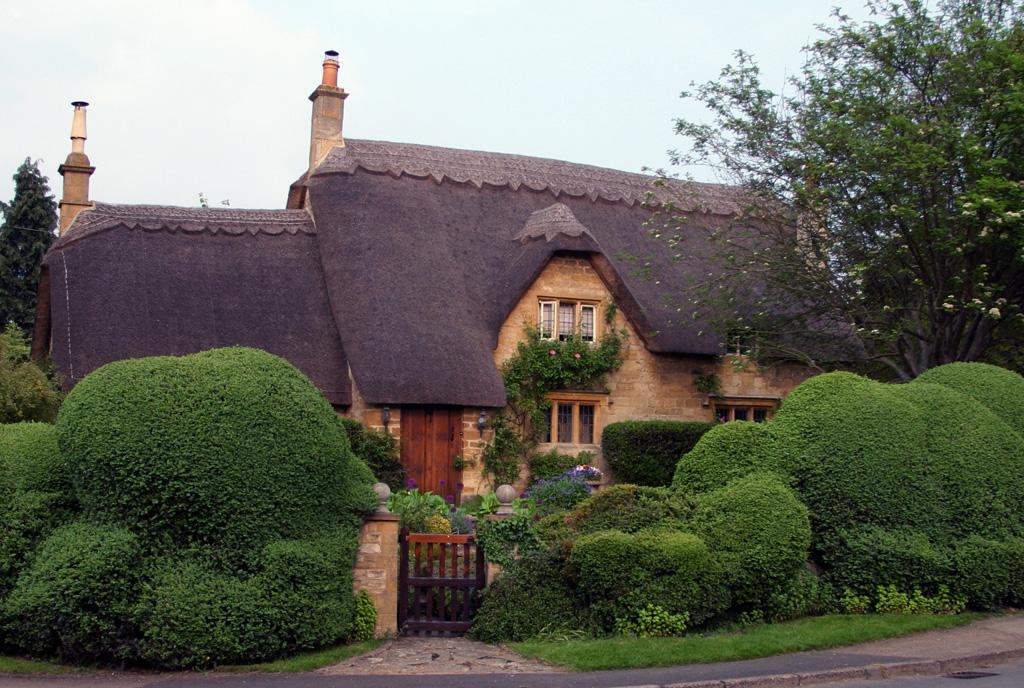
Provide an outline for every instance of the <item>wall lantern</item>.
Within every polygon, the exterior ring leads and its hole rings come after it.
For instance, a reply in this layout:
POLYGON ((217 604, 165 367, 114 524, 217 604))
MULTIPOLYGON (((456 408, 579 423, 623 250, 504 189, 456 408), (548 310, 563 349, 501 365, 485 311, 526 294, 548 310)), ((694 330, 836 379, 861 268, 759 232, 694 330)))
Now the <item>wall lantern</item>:
POLYGON ((381 414, 382 421, 385 431, 387 431, 391 419, 391 415, 390 408, 386 406, 382 408, 382 416, 381 414))
POLYGON ((487 427, 487 416, 485 411, 481 410, 476 422, 477 427, 481 437, 485 428, 487 427))

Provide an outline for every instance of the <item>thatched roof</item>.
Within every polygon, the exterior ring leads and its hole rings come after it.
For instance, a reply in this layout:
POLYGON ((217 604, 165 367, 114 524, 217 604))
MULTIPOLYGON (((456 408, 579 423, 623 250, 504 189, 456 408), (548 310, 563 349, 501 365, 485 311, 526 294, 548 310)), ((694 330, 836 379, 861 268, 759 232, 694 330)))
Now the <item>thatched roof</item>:
POLYGON ((230 344, 257 346, 290 359, 337 404, 349 404, 348 365, 364 398, 371 403, 501 406, 505 392, 492 356, 500 326, 522 294, 556 252, 588 253, 616 300, 650 350, 671 354, 717 354, 719 341, 699 323, 683 319, 674 297, 701 272, 709 247, 702 240, 686 244, 680 257, 645 228, 644 200, 670 201, 688 212, 694 225, 720 224, 743 209, 738 192, 726 186, 659 181, 652 177, 544 159, 351 139, 344 148, 335 148, 312 175, 305 175, 291 188, 290 205, 307 196, 310 211, 251 211, 103 205, 81 214, 45 259, 50 278, 52 348, 55 361, 73 383, 102 363, 122 357, 185 352, 230 344))

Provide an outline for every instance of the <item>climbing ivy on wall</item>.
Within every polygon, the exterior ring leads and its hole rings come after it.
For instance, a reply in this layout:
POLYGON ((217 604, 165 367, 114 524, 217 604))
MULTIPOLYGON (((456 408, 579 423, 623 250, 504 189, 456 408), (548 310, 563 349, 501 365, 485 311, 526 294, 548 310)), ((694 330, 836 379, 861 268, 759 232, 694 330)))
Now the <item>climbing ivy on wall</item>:
POLYGON ((621 366, 623 345, 629 333, 613 326, 617 309, 613 303, 604 307, 605 332, 597 343, 585 342, 578 336, 563 341, 542 339, 537 328, 526 327, 524 340, 518 344, 516 353, 501 365, 508 405, 493 417, 494 440, 484 448, 482 459, 485 473, 489 475, 494 486, 518 481, 521 466, 533 452, 548 427, 551 403, 546 396, 553 391, 566 389, 587 390, 603 389, 605 376, 621 366))

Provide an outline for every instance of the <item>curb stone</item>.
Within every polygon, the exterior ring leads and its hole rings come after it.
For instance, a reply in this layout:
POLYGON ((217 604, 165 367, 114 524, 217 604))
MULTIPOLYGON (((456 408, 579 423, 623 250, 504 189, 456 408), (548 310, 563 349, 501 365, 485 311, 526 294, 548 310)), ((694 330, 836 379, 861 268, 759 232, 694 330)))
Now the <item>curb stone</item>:
POLYGON ((919 660, 871 665, 792 674, 782 674, 715 680, 706 680, 665 684, 659 686, 641 685, 621 688, 793 688, 809 685, 851 680, 879 680, 897 677, 939 675, 961 670, 981 667, 1024 658, 1024 648, 972 655, 942 660, 919 660))

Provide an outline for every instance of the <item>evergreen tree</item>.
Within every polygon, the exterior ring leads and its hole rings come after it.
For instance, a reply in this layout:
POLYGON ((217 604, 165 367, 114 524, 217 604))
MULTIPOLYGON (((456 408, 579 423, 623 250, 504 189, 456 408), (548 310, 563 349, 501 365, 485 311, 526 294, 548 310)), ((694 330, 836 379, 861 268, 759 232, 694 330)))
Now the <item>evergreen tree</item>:
POLYGON ((47 178, 41 172, 36 161, 26 158, 13 177, 15 184, 15 194, 11 204, 2 207, 3 223, 0 227, 0 327, 5 323, 13 323, 27 333, 33 325, 42 257, 54 241, 58 215, 56 202, 51 194, 47 178))

